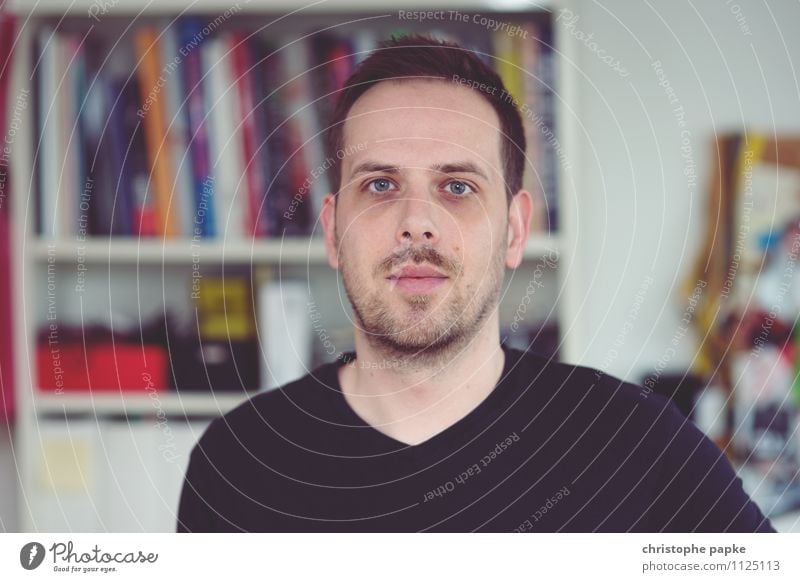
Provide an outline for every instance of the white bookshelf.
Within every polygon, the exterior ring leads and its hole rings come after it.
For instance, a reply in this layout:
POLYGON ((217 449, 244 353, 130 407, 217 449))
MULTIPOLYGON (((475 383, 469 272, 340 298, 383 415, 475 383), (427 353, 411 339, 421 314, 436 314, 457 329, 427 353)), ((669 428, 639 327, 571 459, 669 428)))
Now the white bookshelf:
MULTIPOLYGON (((23 125, 30 130, 19 132, 14 148, 12 180, 14 222, 12 226, 13 249, 14 317, 17 415, 15 447, 20 475, 19 485, 20 530, 25 531, 47 530, 48 524, 36 507, 50 507, 52 500, 37 486, 43 444, 42 427, 53 418, 68 416, 102 419, 127 416, 129 423, 143 422, 159 410, 169 418, 200 417, 212 418, 225 413, 247 398, 246 393, 159 393, 157 404, 149 394, 123 393, 50 393, 38 390, 35 371, 36 333, 45 307, 38 302, 42 274, 50 262, 68 265, 81 257, 97 271, 120 267, 155 273, 187 268, 196 255, 206 264, 237 264, 273 270, 286 267, 326 285, 337 276, 328 265, 320 238, 242 241, 204 241, 198 245, 184 239, 90 239, 85 242, 40 239, 35 236, 33 161, 32 151, 36 130, 33 114, 35 105, 31 83, 33 30, 39 21, 63 16, 84 17, 92 6, 107 5, 109 16, 132 19, 189 12, 219 14, 237 3, 218 0, 202 0, 194 2, 134 0, 100 3, 95 0, 41 0, 33 4, 20 0, 11 5, 20 15, 18 22, 21 29, 12 82, 12 97, 24 88, 30 91, 30 105, 23 113, 23 125)), ((575 178, 563 165, 559 169, 559 225, 556 237, 534 236, 527 243, 523 265, 513 274, 520 289, 529 282, 532 264, 554 250, 558 252, 557 293, 537 309, 559 321, 562 359, 575 361, 577 338, 583 332, 571 315, 580 311, 579 264, 575 255, 577 236, 575 178)), ((575 40, 552 27, 558 54, 556 112, 559 139, 573 166, 578 168, 576 141, 575 40)), ((318 16, 350 12, 382 14, 397 12, 385 6, 376 11, 374 4, 362 0, 324 1, 311 5, 283 0, 268 3, 239 1, 240 13, 259 15, 286 13, 304 8, 318 16)), ((547 2, 511 1, 499 3, 441 0, 434 4, 418 0, 403 3, 403 9, 454 9, 490 14, 496 10, 521 13, 571 5, 570 0, 555 0, 547 2)), ((184 447, 189 447, 198 434, 183 437, 184 447)), ((129 285, 123 280, 110 280, 109 285, 129 285)), ((176 508, 177 498, 166 501, 168 507, 176 508)), ((515 294, 510 300, 515 305, 520 299, 515 294)))
POLYGON ((160 409, 169 416, 193 416, 210 417, 223 415, 237 406, 249 397, 249 393, 218 393, 209 394, 185 392, 181 393, 164 392, 153 396, 147 393, 139 394, 125 391, 113 393, 75 394, 66 393, 58 394, 40 392, 33 397, 37 412, 41 415, 47 414, 52 415, 64 414, 73 415, 114 415, 123 414, 133 416, 144 416, 157 414, 160 409))
POLYGON ((298 240, 293 238, 284 240, 260 240, 230 243, 209 241, 195 243, 180 239, 163 241, 138 239, 124 240, 105 239, 79 243, 74 241, 56 242, 40 240, 34 241, 27 251, 32 261, 46 261, 52 255, 56 260, 71 261, 80 255, 86 262, 101 263, 112 260, 116 263, 160 264, 165 263, 189 263, 194 255, 205 261, 215 263, 231 262, 264 265, 286 264, 299 265, 321 265, 327 262, 324 246, 320 239, 308 239, 298 240))
POLYGON ((40 16, 83 15, 92 7, 106 5, 108 10, 106 14, 133 17, 139 15, 172 15, 188 11, 210 13, 221 13, 235 5, 242 12, 259 15, 265 13, 276 14, 296 11, 332 14, 343 12, 371 12, 377 14, 395 11, 399 9, 423 9, 427 10, 446 9, 467 11, 496 12, 527 12, 549 9, 567 4, 562 0, 437 0, 433 2, 426 0, 408 0, 401 3, 396 2, 377 8, 372 0, 312 0, 307 2, 295 0, 271 0, 268 4, 254 0, 194 0, 190 2, 179 0, 127 0, 100 2, 96 0, 39 0, 33 4, 26 0, 13 0, 12 5, 18 13, 40 16))
MULTIPOLYGON (((283 240, 258 240, 249 243, 245 242, 227 243, 210 242, 194 243, 180 239, 172 241, 138 240, 117 240, 109 239, 78 243, 74 241, 56 241, 36 240, 26 249, 29 260, 33 262, 42 262, 50 259, 67 262, 73 261, 80 255, 85 262, 99 263, 103 262, 153 264, 172 263, 183 264, 191 262, 193 256, 199 256, 204 261, 215 263, 239 263, 263 265, 274 265, 321 266, 328 265, 323 240, 316 238, 298 240, 293 238, 283 240)), ((528 238, 523 260, 533 261, 559 250, 559 237, 540 236, 528 238)))

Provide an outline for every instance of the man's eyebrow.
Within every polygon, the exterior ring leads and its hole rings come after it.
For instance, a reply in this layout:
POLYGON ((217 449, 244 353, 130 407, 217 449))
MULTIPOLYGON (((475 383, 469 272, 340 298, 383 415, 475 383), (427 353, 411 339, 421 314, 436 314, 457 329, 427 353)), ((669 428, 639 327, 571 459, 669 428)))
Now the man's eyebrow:
POLYGON ((458 173, 470 173, 475 174, 487 181, 489 181, 489 179, 485 172, 477 165, 471 162, 466 161, 462 162, 443 164, 436 164, 430 167, 431 169, 445 174, 458 173))
POLYGON ((365 173, 370 173, 377 172, 395 174, 399 173, 399 168, 393 165, 371 161, 367 161, 359 164, 353 168, 351 175, 355 175, 365 173))
MULTIPOLYGON (((434 164, 429 168, 433 171, 446 174, 459 173, 470 173, 475 174, 487 181, 489 180, 485 172, 477 165, 471 162, 466 161, 462 162, 439 164, 434 164)), ((355 176, 359 174, 377 172, 395 174, 399 173, 400 169, 399 166, 371 161, 367 161, 361 163, 354 167, 351 175, 355 176)))

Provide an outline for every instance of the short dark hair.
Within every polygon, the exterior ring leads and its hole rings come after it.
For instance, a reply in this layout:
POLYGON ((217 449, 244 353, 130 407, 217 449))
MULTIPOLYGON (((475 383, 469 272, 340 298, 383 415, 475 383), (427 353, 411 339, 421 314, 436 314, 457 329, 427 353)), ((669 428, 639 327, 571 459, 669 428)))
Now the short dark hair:
POLYGON ((501 153, 508 202, 521 189, 525 158, 526 140, 521 117, 513 98, 507 92, 499 75, 473 52, 455 43, 436 39, 423 35, 414 34, 395 37, 381 43, 377 49, 366 58, 347 80, 339 95, 326 135, 327 158, 333 162, 330 168, 332 191, 337 194, 341 186, 341 168, 337 154, 344 149, 343 136, 344 123, 352 106, 368 89, 383 81, 407 78, 438 78, 448 80, 463 79, 466 86, 478 92, 491 104, 499 119, 501 132, 501 153))

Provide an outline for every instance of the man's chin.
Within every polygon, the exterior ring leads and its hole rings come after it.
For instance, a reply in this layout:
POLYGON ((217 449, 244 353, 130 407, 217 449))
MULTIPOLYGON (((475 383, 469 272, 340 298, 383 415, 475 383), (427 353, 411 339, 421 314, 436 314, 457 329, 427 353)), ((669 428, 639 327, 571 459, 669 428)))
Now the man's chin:
POLYGON ((403 293, 389 296, 376 294, 362 303, 353 303, 354 313, 358 327, 362 330, 368 342, 384 351, 388 357, 423 359, 427 356, 440 356, 450 350, 458 348, 466 331, 462 318, 467 315, 464 308, 458 300, 453 304, 444 304, 441 298, 433 297, 429 294, 407 294, 403 293))
POLYGON ((389 348, 397 354, 417 355, 421 352, 440 353, 445 350, 453 348, 458 342, 461 332, 458 322, 434 321, 432 314, 422 311, 414 313, 406 313, 404 317, 394 317, 390 324, 384 319, 381 325, 374 326, 370 335, 376 342, 384 347, 389 348))
POLYGON ((428 337, 395 335, 385 335, 377 337, 377 342, 382 348, 391 352, 395 358, 403 358, 403 357, 416 359, 434 356, 438 356, 453 349, 456 344, 455 338, 451 336, 428 337))

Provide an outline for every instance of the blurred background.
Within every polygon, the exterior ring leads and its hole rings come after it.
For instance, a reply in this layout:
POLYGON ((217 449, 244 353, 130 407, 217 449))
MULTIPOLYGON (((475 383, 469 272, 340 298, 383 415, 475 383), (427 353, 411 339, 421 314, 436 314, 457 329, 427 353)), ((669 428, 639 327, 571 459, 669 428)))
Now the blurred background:
POLYGON ((536 210, 524 263, 507 277, 500 309, 502 341, 559 360, 591 366, 668 397, 727 453, 754 500, 781 531, 800 530, 798 337, 800 225, 800 85, 796 72, 800 43, 791 26, 800 19, 798 3, 747 0, 626 2, 622 0, 407 2, 376 6, 359 0, 306 3, 286 1, 0 0, 0 481, 0 531, 174 531, 178 498, 189 451, 208 423, 255 393, 281 385, 353 348, 351 310, 336 273, 326 263, 317 216, 329 183, 321 137, 337 91, 355 66, 383 39, 401 32, 422 32, 463 43, 497 69, 523 115, 529 145, 525 184, 535 197, 536 210))

